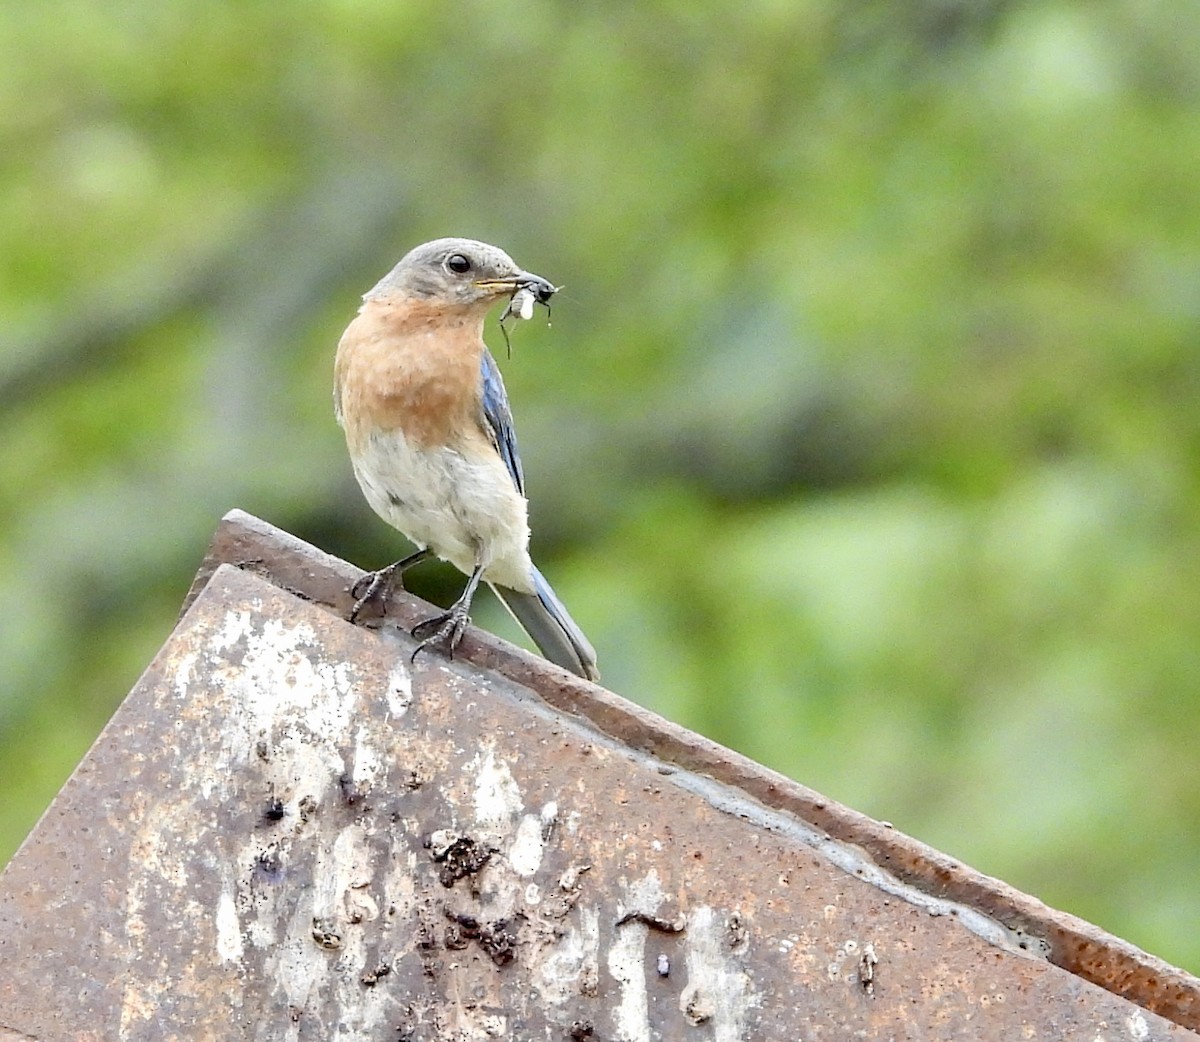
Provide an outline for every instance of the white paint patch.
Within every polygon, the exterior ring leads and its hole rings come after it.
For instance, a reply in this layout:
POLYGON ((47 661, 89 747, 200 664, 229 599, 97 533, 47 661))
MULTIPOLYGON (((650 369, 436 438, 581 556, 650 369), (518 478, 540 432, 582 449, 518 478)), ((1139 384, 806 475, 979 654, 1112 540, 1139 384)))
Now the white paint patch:
POLYGON ((633 910, 650 914, 655 913, 662 902, 664 898, 661 882, 655 869, 651 869, 646 876, 626 885, 627 896, 623 904, 625 910, 633 910))
MULTIPOLYGON (((266 964, 267 971, 274 977, 276 986, 286 997, 288 1006, 294 1010, 305 1011, 310 995, 319 996, 327 986, 332 962, 326 959, 324 952, 313 943, 311 936, 311 919, 307 916, 304 902, 298 902, 295 912, 286 930, 287 938, 273 950, 266 964)), ((298 1032, 289 1032, 289 1039, 298 1037, 298 1032)))
POLYGON ((594 907, 580 909, 580 931, 583 948, 583 955, 580 978, 580 992, 586 996, 594 995, 598 989, 599 977, 599 910, 594 907))
POLYGON ((1126 1025, 1128 1029, 1130 1037, 1135 1042, 1142 1042, 1149 1037, 1150 1031, 1149 1026, 1143 1014, 1139 1011, 1136 1011, 1126 1019, 1126 1025))
POLYGON ((531 814, 525 814, 519 824, 513 841, 508 850, 508 861, 514 872, 519 876, 527 878, 535 874, 540 867, 544 853, 543 826, 539 817, 531 814))
POLYGON ((474 800, 475 816, 479 827, 504 836, 508 835, 514 822, 523 809, 523 802, 520 791, 507 765, 501 761, 497 761, 494 747, 487 747, 476 761, 474 800))
POLYGON ((386 777, 387 767, 384 759, 369 741, 372 730, 369 725, 363 724, 357 729, 352 780, 357 788, 370 788, 386 777))
POLYGON ((559 941, 538 962, 533 984, 543 1002, 558 1006, 576 1002, 579 995, 594 995, 598 981, 599 927, 599 910, 594 907, 580 907, 579 926, 566 929, 559 941))
MULTIPOLYGON (((330 823, 312 820, 348 770, 356 787, 385 786, 393 758, 386 728, 373 731, 365 721, 364 702, 384 696, 391 719, 404 714, 412 703, 412 686, 404 660, 392 667, 385 692, 366 684, 354 663, 327 661, 314 628, 294 616, 266 618, 252 602, 219 615, 205 634, 202 648, 174 660, 166 696, 189 702, 201 677, 216 691, 215 721, 183 721, 184 726, 210 726, 217 739, 199 755, 187 774, 187 808, 207 800, 245 803, 247 778, 253 778, 259 798, 277 801, 283 814, 256 829, 235 852, 205 851, 200 865, 182 860, 162 838, 183 834, 195 826, 169 820, 174 801, 140 808, 133 855, 139 867, 127 892, 126 935, 139 953, 154 957, 144 918, 148 901, 163 902, 162 887, 184 888, 189 871, 215 870, 221 878, 204 908, 193 901, 181 909, 182 920, 197 925, 196 936, 212 936, 213 954, 224 964, 244 963, 248 949, 259 949, 274 1000, 300 1014, 317 1006, 354 1011, 330 1033, 331 1042, 361 1042, 380 1037, 396 1002, 387 988, 363 989, 361 974, 378 967, 383 954, 368 949, 366 938, 375 935, 367 924, 390 911, 402 915, 411 907, 416 854, 392 861, 359 824, 332 833, 330 823), (297 855, 311 868, 313 886, 296 901, 288 882, 297 855)), ((143 987, 123 992, 119 1037, 138 1037, 147 1012, 160 1008, 159 996, 143 987)), ((303 1019, 290 1019, 275 1034, 283 1042, 297 1039, 303 1019)), ((237 989, 229 998, 239 1008, 243 993, 237 989)))
POLYGON ((338 832, 330 849, 321 853, 313 869, 313 899, 312 908, 314 917, 335 918, 346 915, 346 898, 352 889, 364 888, 371 882, 373 875, 372 854, 365 829, 359 825, 351 825, 338 832))
POLYGON ((750 978, 742 969, 739 957, 731 953, 727 942, 727 930, 724 922, 710 906, 697 906, 689 912, 685 955, 688 980, 680 996, 680 1009, 693 1025, 703 1023, 711 1032, 712 1042, 739 1042, 744 1037, 744 1028, 749 1010, 760 1002, 753 990, 750 978))
MULTIPOLYGON (((613 1019, 617 1037, 627 1042, 650 1042, 652 1034, 649 1016, 645 969, 645 951, 649 928, 641 922, 631 921, 617 928, 616 937, 608 952, 607 964, 610 975, 617 981, 621 996, 613 1011, 613 1019)), ((662 884, 653 868, 646 876, 627 885, 627 897, 623 903, 624 909, 654 914, 663 900, 662 884)))
POLYGON ((212 637, 210 643, 214 651, 218 653, 225 652, 244 638, 251 630, 252 617, 250 611, 228 611, 220 627, 212 637))
POLYGON ((578 992, 578 984, 585 956, 583 936, 580 930, 572 928, 565 931, 561 939, 552 950, 546 953, 538 964, 534 985, 544 1003, 562 1005, 573 999, 578 992))
MULTIPOLYGON (((235 910, 239 919, 243 945, 257 949, 274 949, 288 940, 286 935, 280 940, 281 929, 288 923, 288 912, 279 903, 287 900, 288 887, 281 885, 282 876, 289 871, 288 864, 291 859, 291 839, 285 836, 265 842, 263 836, 251 835, 222 869, 223 885, 235 895, 235 910), (234 866, 245 870, 235 879, 230 869, 234 866)), ((286 808, 286 820, 297 820, 299 798, 295 793, 286 808)))
POLYGON ((385 695, 390 717, 397 720, 404 716, 411 706, 413 699, 411 674, 407 666, 407 657, 400 655, 388 675, 385 695))
MULTIPOLYGON (((207 797, 216 789, 223 797, 234 780, 229 768, 251 760, 260 741, 279 745, 282 759, 296 758, 304 776, 294 779, 318 800, 332 780, 343 774, 344 764, 336 749, 348 735, 358 703, 357 677, 352 664, 316 661, 306 652, 316 644, 315 634, 308 624, 292 624, 276 619, 258 620, 247 611, 229 611, 209 643, 214 651, 210 674, 228 698, 229 725, 224 728, 223 771, 209 772, 207 797), (239 645, 242 655, 226 657, 221 653, 239 645)), ((185 682, 186 677, 177 671, 176 684, 185 682)), ((194 667, 188 663, 188 676, 194 667)))
MULTIPOLYGON (((384 876, 382 880, 382 894, 381 907, 389 910, 389 914, 398 917, 408 917, 415 903, 416 884, 418 859, 415 852, 394 846, 389 857, 384 862, 384 876)), ((397 824, 411 834, 417 832, 418 826, 407 819, 397 824)))
POLYGON ((613 1011, 613 1019, 617 1036, 626 1042, 650 1042, 651 1032, 648 1016, 648 1001, 643 967, 647 934, 647 929, 643 924, 631 923, 623 927, 609 950, 607 962, 610 974, 617 981, 620 991, 620 999, 613 1011))
POLYGON ((243 958, 244 950, 240 925, 234 895, 229 891, 223 891, 220 897, 215 920, 217 935, 216 946, 219 957, 225 962, 238 962, 243 958))
POLYGON ((175 664, 173 680, 176 697, 186 702, 191 686, 194 681, 194 669, 199 653, 198 651, 192 651, 181 656, 175 664))
POLYGON ((354 1011, 353 1021, 341 1020, 330 1037, 333 1042, 364 1042, 377 1036, 391 1006, 386 989, 363 989, 358 977, 368 968, 368 939, 373 933, 359 924, 380 918, 380 906, 372 892, 376 886, 376 854, 365 828, 356 824, 340 830, 329 846, 319 852, 313 867, 313 887, 310 919, 295 918, 289 930, 289 945, 308 946, 296 960, 280 964, 280 972, 297 972, 308 975, 308 989, 294 981, 280 980, 280 986, 313 995, 330 994, 337 1009, 354 1011), (319 920, 337 933, 337 959, 332 959, 312 941, 313 922, 319 920))

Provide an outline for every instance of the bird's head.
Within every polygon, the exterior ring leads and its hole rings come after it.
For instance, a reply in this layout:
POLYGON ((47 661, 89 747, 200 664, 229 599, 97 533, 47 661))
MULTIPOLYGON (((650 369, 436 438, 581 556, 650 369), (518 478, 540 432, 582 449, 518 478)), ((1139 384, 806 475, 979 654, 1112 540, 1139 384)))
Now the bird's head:
POLYGON ((539 303, 547 303, 558 288, 542 277, 522 269, 501 249, 479 241, 462 238, 443 238, 422 244, 411 250, 365 297, 366 301, 398 293, 415 298, 440 300, 449 305, 470 309, 487 307, 503 297, 511 298, 518 290, 527 289, 539 303))

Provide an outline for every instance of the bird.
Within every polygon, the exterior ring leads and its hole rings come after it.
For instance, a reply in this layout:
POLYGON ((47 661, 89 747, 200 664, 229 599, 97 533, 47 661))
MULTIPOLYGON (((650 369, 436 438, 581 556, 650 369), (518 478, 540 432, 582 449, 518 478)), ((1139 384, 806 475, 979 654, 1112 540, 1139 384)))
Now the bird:
POLYGON ((348 618, 354 623, 365 606, 402 582, 404 572, 432 555, 451 563, 469 577, 462 594, 448 610, 416 625, 411 634, 419 642, 411 658, 430 645, 441 645, 451 657, 468 625, 473 597, 481 581, 487 582, 548 660, 588 680, 599 680, 594 649, 529 555, 528 502, 511 409, 500 371, 483 338, 484 320, 495 304, 507 299, 506 313, 530 314, 531 298, 546 306, 559 287, 521 267, 501 248, 468 238, 440 238, 413 248, 369 291, 339 342, 334 367, 334 412, 346 439, 353 471, 364 496, 377 515, 416 544, 415 552, 378 571, 366 573, 350 590, 356 600, 348 618))

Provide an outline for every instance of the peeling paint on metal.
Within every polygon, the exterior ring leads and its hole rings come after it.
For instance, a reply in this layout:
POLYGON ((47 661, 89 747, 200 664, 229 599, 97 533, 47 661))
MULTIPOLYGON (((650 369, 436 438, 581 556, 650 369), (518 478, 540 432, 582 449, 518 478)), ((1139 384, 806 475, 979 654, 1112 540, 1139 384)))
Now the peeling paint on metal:
POLYGON ((357 728, 355 735, 353 769, 350 776, 353 784, 358 787, 369 788, 381 781, 386 776, 387 768, 384 759, 385 751, 377 748, 373 743, 375 736, 372 729, 364 725, 357 728))
POLYGON ((400 656, 390 670, 388 674, 385 689, 385 697, 387 701, 390 717, 397 722, 402 719, 411 706, 413 698, 411 673, 405 658, 400 656))
POLYGON ((1144 1015, 1139 1011, 1134 1011, 1125 1021, 1130 1038, 1135 1042, 1142 1042, 1150 1036, 1149 1026, 1144 1015))
POLYGON ((515 818, 520 814, 524 806, 519 789, 507 764, 497 760, 495 746, 487 745, 472 765, 475 775, 474 802, 475 820, 478 827, 488 833, 506 834, 515 818))
POLYGON ((738 1042, 743 1039, 749 1012, 760 1000, 744 967, 745 949, 731 950, 727 925, 713 908, 702 905, 692 909, 688 917, 686 955, 687 981, 680 995, 679 1008, 692 1024, 710 1023, 713 1042, 738 1042))
POLYGON ((580 908, 579 923, 565 928, 559 941, 548 950, 538 964, 534 984, 542 1001, 557 1006, 564 1006, 576 1001, 590 989, 594 994, 598 969, 599 940, 599 910, 593 907, 580 908))
POLYGON ((688 946, 685 957, 688 968, 688 982, 679 996, 679 1007, 687 1017, 690 1011, 704 1010, 707 1019, 712 1019, 714 1042, 738 1042, 742 1037, 751 1008, 757 1006, 761 1000, 744 968, 744 959, 748 953, 744 945, 731 944, 728 923, 713 909, 701 904, 688 915, 688 946))
POLYGON ((234 895, 232 891, 223 891, 220 896, 215 920, 217 935, 216 941, 218 957, 225 962, 239 962, 244 954, 244 948, 234 895))
MULTIPOLYGON (((313 738, 344 734, 351 722, 351 709, 355 702, 355 670, 350 663, 325 661, 310 655, 316 639, 312 626, 256 617, 247 611, 228 611, 213 639, 206 674, 225 691, 233 717, 221 735, 228 746, 221 753, 236 762, 247 762, 260 742, 276 747, 276 753, 288 763, 291 784, 303 786, 312 799, 320 802, 330 784, 346 770, 337 744, 313 738), (223 661, 222 654, 237 647, 242 653, 231 661, 223 661)), ((227 788, 232 779, 223 772, 210 772, 204 778, 204 796, 211 797, 216 789, 227 788)), ((182 664, 191 676, 199 663, 191 656, 182 664)), ((176 688, 181 683, 181 674, 176 672, 176 688)))
POLYGON ((539 870, 543 855, 542 822, 537 815, 527 814, 522 817, 508 851, 508 860, 514 871, 521 877, 531 877, 539 870))
MULTIPOLYGON (((645 972, 645 951, 649 928, 641 922, 630 921, 620 929, 608 952, 607 965, 610 974, 619 986, 620 994, 612 1015, 617 1037, 630 1042, 649 1042, 652 1036, 649 1014, 645 972)), ((652 869, 647 875, 626 884, 622 905, 625 911, 632 910, 650 915, 657 911, 664 897, 660 880, 656 871, 652 869)))

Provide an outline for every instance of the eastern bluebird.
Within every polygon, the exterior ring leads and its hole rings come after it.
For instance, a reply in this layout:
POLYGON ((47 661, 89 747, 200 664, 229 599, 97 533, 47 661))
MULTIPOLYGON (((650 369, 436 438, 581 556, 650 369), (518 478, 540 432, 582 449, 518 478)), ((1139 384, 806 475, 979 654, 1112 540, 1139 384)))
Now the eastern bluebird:
POLYGON ((470 239, 444 238, 414 248, 365 296, 362 307, 341 338, 335 364, 335 414, 345 433, 356 479, 373 510, 417 545, 417 552, 358 581, 352 592, 358 598, 349 618, 354 621, 365 604, 431 553, 453 564, 470 577, 461 596, 448 611, 417 625, 412 632, 422 647, 442 641, 452 655, 467 625, 472 598, 480 581, 487 581, 548 659, 586 679, 598 679, 595 651, 531 559, 524 481, 510 408, 499 370, 483 341, 484 318, 495 303, 520 293, 520 313, 528 315, 530 296, 545 305, 557 288, 540 276, 524 271, 501 249, 470 239))

